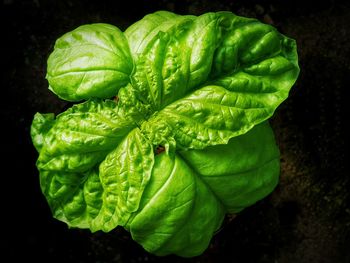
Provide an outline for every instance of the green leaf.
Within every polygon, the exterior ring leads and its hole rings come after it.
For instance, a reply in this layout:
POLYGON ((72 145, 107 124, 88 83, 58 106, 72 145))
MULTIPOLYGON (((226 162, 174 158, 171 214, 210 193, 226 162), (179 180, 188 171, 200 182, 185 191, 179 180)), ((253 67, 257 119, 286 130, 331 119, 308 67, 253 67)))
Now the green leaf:
POLYGON ((219 227, 222 221, 224 214, 223 206, 218 201, 210 190, 180 157, 170 154, 162 153, 156 157, 153 171, 148 185, 144 193, 139 210, 133 219, 129 222, 129 226, 133 239, 140 243, 146 250, 157 255, 166 255, 170 253, 174 253, 181 256, 188 257, 199 255, 206 249, 213 234, 219 227))
POLYGON ((138 210, 143 192, 149 181, 154 163, 154 158, 153 147, 144 137, 137 128, 128 134, 128 135, 116 149, 109 153, 100 166, 100 177, 104 191, 102 197, 104 202, 101 210, 95 224, 91 229, 94 231, 101 229, 106 232, 112 230, 118 225, 125 226, 133 213, 138 210))
POLYGON ((40 152, 45 142, 45 138, 47 134, 54 124, 54 118, 55 118, 53 113, 45 114, 36 113, 32 122, 31 128, 30 132, 33 143, 37 151, 40 152))
POLYGON ((154 109, 157 110, 177 99, 182 97, 192 89, 206 80, 211 70, 212 60, 218 41, 218 16, 213 13, 209 13, 196 18, 192 16, 174 16, 167 12, 162 11, 147 16, 127 30, 126 34, 130 43, 134 57, 136 69, 132 77, 132 84, 137 87, 154 109))
MULTIPOLYGON (((227 12, 205 14, 195 19, 191 17, 173 18, 170 27, 167 20, 158 20, 159 25, 154 28, 151 35, 144 38, 135 60, 136 70, 132 77, 134 86, 141 89, 142 96, 152 107, 155 112, 143 126, 144 131, 150 139, 161 138, 153 144, 158 144, 164 141, 176 141, 178 147, 200 149, 211 145, 226 144, 230 138, 243 134, 258 124, 271 117, 276 109, 286 98, 299 73, 295 41, 287 38, 276 31, 273 27, 261 23, 253 19, 242 18, 227 12), (162 32, 159 28, 164 24, 168 25, 162 32), (182 97, 193 89, 196 90, 183 98, 182 97)), ((133 32, 137 32, 137 26, 133 26, 133 32)))
POLYGON ((180 154, 186 161, 201 177, 204 182, 215 194, 224 205, 228 212, 235 213, 263 198, 270 193, 271 193, 277 184, 280 170, 279 159, 279 151, 274 139, 273 132, 268 123, 269 122, 265 122, 256 126, 251 130, 245 134, 231 139, 228 144, 208 147, 202 150, 195 150, 181 151, 180 154))
MULTIPOLYGON (((273 58, 276 56, 281 56, 287 59, 293 66, 289 68, 294 74, 289 81, 293 84, 299 72, 297 57, 296 46, 295 41, 279 33, 274 27, 262 23, 255 19, 246 18, 237 16, 229 12, 218 12, 217 14, 220 18, 218 23, 221 33, 220 44, 214 54, 212 71, 210 78, 212 79, 241 70, 259 63, 269 58, 273 58)), ((269 63, 266 69, 261 75, 269 74, 269 63)))
POLYGON ((186 97, 171 104, 166 107, 150 119, 149 123, 144 124, 146 132, 153 138, 158 136, 153 134, 165 131, 159 127, 164 126, 168 126, 173 131, 159 137, 166 137, 173 136, 178 145, 183 148, 189 148, 200 149, 211 145, 222 144, 226 144, 230 138, 240 135, 245 133, 258 124, 271 117, 276 109, 288 96, 289 90, 296 78, 298 71, 294 64, 281 55, 277 55, 271 58, 268 58, 256 64, 248 66, 227 76, 211 81, 211 85, 205 86, 195 91, 186 97))
POLYGON ((157 35, 160 31, 164 32, 170 27, 177 23, 176 19, 181 19, 182 16, 177 15, 173 13, 166 11, 159 11, 147 15, 142 19, 138 21, 133 24, 125 31, 125 35, 129 43, 131 52, 135 57, 142 52, 149 41, 157 35))
POLYGON ((69 172, 61 170, 40 170, 40 179, 42 190, 46 198, 55 217, 73 227, 88 228, 92 231, 102 230, 107 232, 113 229, 118 225, 126 225, 131 215, 138 210, 139 205, 144 188, 147 186, 153 166, 154 158, 153 147, 148 143, 140 133, 138 129, 134 129, 120 144, 117 148, 108 154, 104 161, 100 164, 99 168, 96 166, 84 172, 69 172))
POLYGON ((49 132, 45 135, 45 143, 42 147, 37 164, 38 168, 44 170, 50 170, 70 172, 82 172, 87 171, 103 160, 110 150, 116 147, 119 143, 135 125, 133 119, 128 117, 119 107, 114 101, 88 101, 74 106, 65 112, 57 116, 55 123, 49 132))
POLYGON ((275 142, 273 133, 268 123, 264 122, 245 134, 231 139, 227 145, 212 146, 202 150, 195 150, 181 151, 179 155, 162 153, 156 156, 154 168, 148 185, 144 192, 139 210, 127 227, 131 232, 133 239, 140 243, 146 250, 157 255, 165 255, 173 253, 187 258, 201 254, 208 245, 213 234, 220 226, 225 212, 236 213, 266 196, 274 189, 278 181, 279 169, 279 152, 275 142))
POLYGON ((153 110, 157 110, 173 96, 181 97, 184 93, 186 89, 186 73, 188 66, 188 55, 184 53, 183 43, 187 33, 186 29, 191 25, 194 18, 193 16, 179 16, 169 12, 161 11, 145 16, 144 18, 127 29, 125 33, 130 45, 135 64, 135 70, 131 77, 132 83, 135 88, 141 95, 144 101, 151 105, 153 110))
POLYGON ((57 219, 66 223, 71 227, 88 228, 92 229, 92 225, 102 206, 102 195, 103 189, 99 179, 98 170, 96 168, 80 173, 73 173, 61 171, 40 170, 40 182, 43 194, 44 194, 48 202, 53 215, 57 219))
POLYGON ((109 98, 117 95, 118 90, 129 83, 129 77, 132 71, 133 65, 132 60, 127 41, 122 32, 116 27, 106 24, 92 24, 81 26, 74 30, 64 35, 57 40, 53 52, 48 59, 47 78, 49 82, 51 90, 61 98, 70 101, 78 101, 83 99, 96 98, 109 98))

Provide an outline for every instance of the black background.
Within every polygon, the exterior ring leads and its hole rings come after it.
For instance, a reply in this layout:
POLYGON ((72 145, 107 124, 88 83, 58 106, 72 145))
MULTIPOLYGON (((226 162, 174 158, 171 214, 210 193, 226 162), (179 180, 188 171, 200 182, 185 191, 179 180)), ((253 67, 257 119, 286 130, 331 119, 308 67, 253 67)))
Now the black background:
POLYGON ((118 1, 63 1, 43 0, 27 1, 3 0, 1 11, 2 22, 2 77, 0 110, 1 120, 2 157, 1 188, 2 250, 10 255, 11 263, 18 258, 48 262, 165 262, 289 262, 350 262, 350 215, 349 196, 350 182, 346 155, 347 137, 345 112, 348 105, 350 42, 350 6, 347 2, 328 1, 322 4, 315 1, 249 1, 207 0, 137 1, 129 0, 122 4, 118 1), (56 39, 63 34, 85 23, 104 22, 114 24, 123 30, 146 14, 160 9, 172 11, 182 14, 200 14, 210 11, 229 10, 239 15, 254 17, 273 25, 281 32, 297 40, 301 71, 300 76, 288 99, 277 111, 271 121, 281 152, 282 167, 280 184, 270 196, 242 212, 234 219, 227 218, 220 232, 215 235, 207 251, 201 256, 191 259, 184 259, 174 256, 158 258, 147 253, 129 237, 128 233, 119 228, 109 233, 90 233, 86 230, 68 229, 65 224, 53 219, 39 187, 38 174, 35 165, 37 154, 32 145, 29 135, 29 127, 35 111, 60 113, 68 104, 54 96, 47 88, 46 75, 46 61, 56 39))

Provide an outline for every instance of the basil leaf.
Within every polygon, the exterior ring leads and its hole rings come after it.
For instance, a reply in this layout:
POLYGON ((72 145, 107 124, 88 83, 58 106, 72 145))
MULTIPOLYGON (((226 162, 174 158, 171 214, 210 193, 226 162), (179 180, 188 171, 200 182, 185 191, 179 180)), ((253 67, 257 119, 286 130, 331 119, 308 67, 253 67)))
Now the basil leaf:
POLYGON ((295 43, 277 32, 273 27, 261 23, 254 19, 243 18, 228 12, 208 13, 196 18, 189 16, 175 16, 170 12, 161 11, 147 16, 133 25, 126 31, 126 35, 132 48, 136 69, 131 78, 134 86, 138 88, 145 100, 152 105, 155 111, 182 97, 193 89, 199 88, 201 84, 224 77, 228 74, 232 75, 244 69, 248 72, 263 75, 276 74, 279 70, 283 73, 288 70, 292 72, 284 80, 289 87, 293 84, 299 70, 296 62, 297 58, 295 54, 295 43), (272 60, 267 60, 276 56, 284 57, 286 61, 272 60), (286 64, 287 69, 279 69, 282 63, 286 64), (265 59, 265 63, 258 64, 265 59))
POLYGON ((53 51, 48 60, 47 78, 49 82, 51 90, 61 98, 70 101, 78 101, 83 99, 96 98, 109 98, 116 95, 119 89, 129 83, 129 77, 132 71, 133 65, 127 41, 122 32, 117 28, 111 25, 105 24, 91 24, 82 26, 64 35, 57 40, 53 51))
POLYGON ((213 234, 220 226, 225 212, 236 213, 266 196, 274 189, 278 181, 279 169, 279 152, 274 140, 273 133, 268 123, 264 122, 245 134, 231 139, 227 145, 212 146, 202 150, 194 150, 182 151, 178 154, 162 153, 156 156, 151 178, 143 194, 139 210, 129 223, 127 227, 131 232, 133 238, 147 250, 157 255, 166 255, 172 253, 186 257, 191 257, 201 254, 208 245, 213 234))
POLYGON ((46 135, 48 132, 52 127, 54 123, 54 115, 53 113, 45 114, 36 113, 32 122, 31 129, 30 131, 33 144, 38 152, 40 152, 44 144, 45 139, 46 135))
POLYGON ((39 169, 72 172, 83 172, 90 169, 103 160, 110 150, 116 147, 119 143, 135 125, 133 119, 127 117, 114 101, 89 101, 74 106, 65 112, 57 116, 55 123, 45 138, 45 143, 42 147, 38 160, 37 165, 39 169))
POLYGON ((156 157, 153 171, 148 185, 144 192, 140 207, 140 209, 132 220, 128 227, 132 235, 133 239, 140 243, 147 251, 160 255, 165 255, 172 253, 187 257, 198 255, 207 247, 213 234, 219 227, 224 216, 224 211, 223 207, 210 190, 188 166, 180 157, 173 154, 162 153, 156 157))
POLYGON ((149 181, 154 161, 153 147, 142 135, 138 129, 133 129, 116 149, 109 153, 100 166, 100 177, 104 191, 102 196, 104 203, 96 222, 99 223, 91 229, 95 230, 102 226, 102 230, 109 231, 113 229, 118 225, 125 226, 133 213, 138 210, 143 192, 149 181))
MULTIPOLYGON (((153 141, 157 137, 156 133, 164 133, 159 137, 164 138, 173 136, 179 147, 186 149, 186 148, 201 149, 211 145, 223 144, 227 144, 230 138, 240 135, 245 133, 258 124, 272 116, 275 110, 282 101, 287 97, 288 93, 282 86, 264 84, 264 80, 248 77, 244 74, 238 74, 230 80, 224 79, 221 80, 222 86, 210 85, 197 90, 188 96, 171 104, 165 108, 147 122, 143 124, 145 131, 153 141), (168 126, 168 131, 159 127, 168 126)), ((270 78, 266 77, 266 82, 269 83, 270 78)))
POLYGON ((40 182, 42 191, 47 200, 53 215, 57 219, 66 223, 71 227, 88 228, 92 229, 93 225, 93 222, 99 213, 102 206, 102 195, 103 189, 99 177, 97 169, 94 168, 85 172, 79 173, 66 172, 62 171, 42 170, 40 172, 40 182))
POLYGON ((157 35, 160 31, 164 32, 178 22, 176 19, 181 19, 183 17, 167 11, 159 11, 147 15, 142 19, 136 22, 126 29, 125 35, 129 43, 131 52, 136 57, 142 52, 149 41, 157 35))
POLYGON ((118 225, 126 225, 129 218, 138 208, 142 193, 149 180, 153 165, 153 148, 143 137, 136 128, 126 137, 120 145, 107 156, 98 169, 96 166, 91 169, 84 172, 66 172, 54 170, 40 170, 40 180, 43 192, 46 197, 54 216, 58 219, 73 227, 89 228, 93 231, 101 230, 106 231, 110 231, 118 225))
POLYGON ((130 44, 135 65, 135 70, 131 77, 132 84, 142 96, 143 100, 152 106, 153 110, 159 109, 168 100, 174 95, 181 97, 184 93, 186 89, 186 73, 188 66, 186 61, 188 56, 184 52, 182 41, 187 33, 186 29, 191 25, 194 18, 193 16, 178 16, 169 12, 161 11, 146 16, 140 21, 136 23, 126 30, 126 36, 130 44))
MULTIPOLYGON (((136 70, 132 77, 134 86, 139 87, 147 94, 146 99, 156 112, 143 126, 144 131, 152 141, 157 137, 162 138, 154 144, 173 139, 180 148, 187 148, 200 149, 211 145, 226 144, 230 138, 243 134, 258 124, 271 117, 278 106, 287 98, 289 90, 294 83, 299 71, 297 60, 295 41, 287 38, 276 31, 273 27, 260 23, 256 20, 239 17, 227 12, 205 14, 195 19, 183 17, 182 20, 177 17, 172 20, 171 26, 167 26, 164 32, 159 30, 163 24, 170 25, 165 22, 159 21, 160 25, 154 29, 159 34, 151 34, 153 38, 147 37, 142 43, 143 48, 135 60, 136 70), (183 98, 179 98, 193 89, 197 89, 183 98), (176 99, 179 100, 165 106, 176 99), (170 67, 177 69, 171 71, 170 67)), ((132 32, 137 32, 135 26, 132 32)))
POLYGON ((215 194, 225 206, 228 212, 232 213, 236 213, 240 211, 244 208, 253 204, 257 201, 263 198, 273 190, 277 184, 280 170, 279 159, 279 151, 274 138, 273 132, 267 121, 256 126, 245 134, 231 139, 226 145, 220 145, 208 147, 202 150, 195 150, 181 151, 180 154, 186 161, 200 176, 205 183, 215 194))
POLYGON ((213 13, 209 13, 201 16, 195 19, 193 16, 174 16, 167 12, 162 11, 145 17, 125 32, 131 44, 135 62, 136 69, 132 77, 132 82, 146 98, 147 102, 152 105, 155 111, 179 98, 183 97, 187 92, 206 80, 211 70, 212 59, 218 40, 218 30, 217 15, 213 13), (146 36, 142 39, 138 34, 146 36))

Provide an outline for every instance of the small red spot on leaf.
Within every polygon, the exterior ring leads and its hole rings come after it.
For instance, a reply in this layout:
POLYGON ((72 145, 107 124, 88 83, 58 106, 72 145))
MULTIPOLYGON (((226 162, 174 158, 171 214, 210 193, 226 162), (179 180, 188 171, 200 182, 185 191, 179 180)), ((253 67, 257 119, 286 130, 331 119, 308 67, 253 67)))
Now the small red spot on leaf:
POLYGON ((165 147, 159 145, 158 147, 157 145, 156 151, 156 155, 157 155, 165 151, 165 147))

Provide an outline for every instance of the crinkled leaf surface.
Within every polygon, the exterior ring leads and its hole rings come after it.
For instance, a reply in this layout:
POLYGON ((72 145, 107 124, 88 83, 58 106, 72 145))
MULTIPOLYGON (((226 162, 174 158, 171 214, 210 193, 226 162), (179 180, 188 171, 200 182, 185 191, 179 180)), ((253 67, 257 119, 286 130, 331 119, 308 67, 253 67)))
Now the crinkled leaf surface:
MULTIPOLYGON (((143 192, 150 178, 154 161, 154 154, 152 145, 144 137, 138 128, 130 132, 121 144, 113 151, 108 154, 100 166, 100 176, 104 190, 103 197, 108 203, 101 211, 100 216, 103 221, 103 225, 102 230, 109 231, 119 225, 125 226, 132 214, 138 210, 143 192)), ((100 229, 98 224, 96 230, 100 229)))
POLYGON ((53 113, 45 114, 36 113, 33 120, 30 131, 33 143, 37 151, 40 152, 42 147, 44 144, 44 137, 47 132, 51 129, 54 123, 54 119, 55 117, 53 113))
POLYGON ((97 24, 81 26, 58 39, 48 62, 48 78, 51 89, 60 97, 69 101, 88 100, 74 106, 55 118, 52 114, 35 114, 31 130, 33 143, 39 153, 37 164, 40 174, 41 187, 55 217, 73 227, 88 228, 92 231, 110 231, 119 225, 125 227, 147 251, 160 255, 174 254, 189 257, 201 254, 207 247, 213 234, 219 228, 225 213, 236 213, 269 194, 277 184, 279 172, 279 152, 271 129, 267 121, 286 98, 299 73, 295 41, 281 34, 273 27, 252 19, 240 17, 228 12, 209 13, 199 16, 180 16, 164 10, 146 16, 131 26, 123 33, 113 25, 97 24), (114 101, 107 98, 115 97, 114 101))
POLYGON ((115 148, 118 144, 136 125, 132 119, 128 117, 114 101, 88 101, 87 102, 76 105, 58 116, 50 130, 41 134, 44 138, 44 146, 41 148, 37 164, 39 169, 73 172, 83 172, 93 167, 101 162, 109 152, 115 148))

